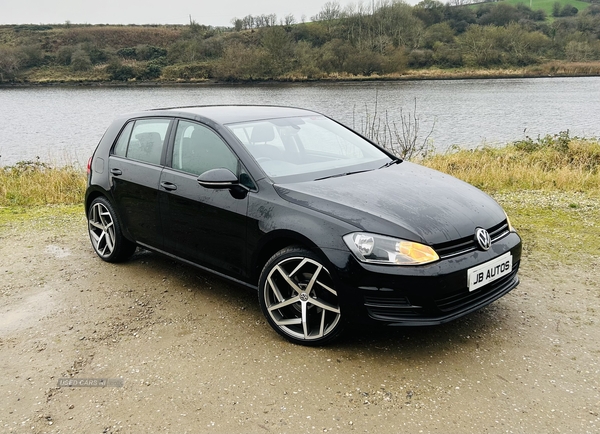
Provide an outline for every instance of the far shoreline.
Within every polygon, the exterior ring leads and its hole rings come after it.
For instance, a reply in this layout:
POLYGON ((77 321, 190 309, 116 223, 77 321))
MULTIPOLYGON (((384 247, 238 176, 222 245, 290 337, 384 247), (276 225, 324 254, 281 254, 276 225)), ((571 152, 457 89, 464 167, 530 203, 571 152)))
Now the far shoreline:
POLYGON ((433 70, 412 70, 402 74, 359 76, 341 74, 315 79, 294 77, 290 78, 224 81, 209 79, 185 80, 135 80, 121 81, 72 79, 5 82, 0 83, 0 89, 11 88, 44 87, 148 87, 207 86, 215 85, 219 86, 280 85, 298 84, 302 85, 336 83, 351 83, 419 81, 509 79, 558 78, 600 77, 600 65, 595 62, 588 64, 572 64, 568 63, 547 65, 540 65, 536 68, 479 70, 446 71, 437 69, 433 70))

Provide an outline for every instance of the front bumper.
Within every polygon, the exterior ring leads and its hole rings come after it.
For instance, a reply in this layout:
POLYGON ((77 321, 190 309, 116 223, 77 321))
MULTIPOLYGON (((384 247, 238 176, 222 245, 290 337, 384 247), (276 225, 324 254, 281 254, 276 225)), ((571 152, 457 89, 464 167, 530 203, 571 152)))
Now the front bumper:
POLYGON ((506 294, 519 284, 518 273, 522 251, 521 238, 515 233, 511 233, 499 240, 487 251, 476 251, 427 265, 414 267, 375 265, 360 263, 351 253, 332 250, 325 252, 332 263, 337 277, 342 310, 350 313, 351 318, 357 317, 367 321, 392 325, 407 326, 440 324, 450 321, 486 306, 506 294), (513 258, 513 268, 511 273, 474 291, 468 291, 467 274, 468 269, 489 261, 510 251, 513 258))

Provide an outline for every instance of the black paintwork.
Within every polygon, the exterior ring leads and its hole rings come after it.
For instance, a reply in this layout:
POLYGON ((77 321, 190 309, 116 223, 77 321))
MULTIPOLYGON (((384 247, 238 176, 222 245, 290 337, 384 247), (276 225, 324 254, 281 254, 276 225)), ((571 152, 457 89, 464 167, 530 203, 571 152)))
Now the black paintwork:
MULTIPOLYGON (((86 196, 86 209, 95 197, 103 195, 115 206, 126 237, 140 245, 216 273, 254 288, 263 265, 277 251, 289 245, 302 245, 320 255, 335 280, 344 316, 398 325, 413 325, 442 323, 482 307, 508 292, 518 284, 517 271, 521 255, 521 240, 515 232, 507 233, 493 244, 489 251, 474 250, 423 266, 395 266, 360 263, 347 248, 341 237, 351 232, 365 231, 401 238, 434 246, 472 237, 477 227, 489 228, 502 224, 506 219, 504 212, 496 202, 478 189, 447 175, 407 162, 401 162, 369 171, 324 179, 278 185, 268 178, 248 151, 223 124, 234 122, 283 117, 317 115, 313 112, 295 108, 244 106, 206 106, 145 111, 122 116, 109 127, 93 155, 86 196), (185 119, 200 122, 218 134, 238 157, 252 187, 218 188, 200 185, 197 176, 170 169, 174 135, 171 127, 159 165, 140 163, 111 155, 111 149, 125 123, 130 119, 156 118, 185 119), (513 254, 515 273, 490 288, 484 287, 470 294, 467 289, 467 270, 509 251, 513 254)), ((218 181, 222 173, 207 174, 206 181, 218 181)))

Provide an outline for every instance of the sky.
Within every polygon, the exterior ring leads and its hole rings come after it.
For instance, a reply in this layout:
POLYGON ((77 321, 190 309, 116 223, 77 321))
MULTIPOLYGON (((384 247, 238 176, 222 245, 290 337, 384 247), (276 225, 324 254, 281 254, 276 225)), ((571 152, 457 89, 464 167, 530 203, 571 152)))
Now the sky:
MULTIPOLYGON (((191 18, 199 24, 218 26, 230 26, 233 17, 242 18, 248 15, 277 14, 278 20, 292 13, 300 23, 304 14, 306 21, 318 13, 328 0, 201 0, 103 0, 99 1, 79 0, 22 0, 10 1, 10 7, 2 6, 7 0, 0 0, 0 24, 62 24, 68 21, 74 24, 188 24, 191 18)), ((348 0, 338 0, 342 7, 359 2, 348 0)), ((370 4, 372 0, 365 0, 362 2, 370 4)))

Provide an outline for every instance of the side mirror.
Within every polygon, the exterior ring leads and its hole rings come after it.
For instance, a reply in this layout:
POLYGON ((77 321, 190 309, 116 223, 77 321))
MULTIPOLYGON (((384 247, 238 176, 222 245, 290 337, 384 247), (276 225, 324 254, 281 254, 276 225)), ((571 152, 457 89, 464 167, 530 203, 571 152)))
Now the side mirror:
POLYGON ((200 185, 206 188, 211 189, 227 189, 240 184, 237 177, 229 170, 225 168, 218 168, 216 169, 212 169, 205 172, 200 175, 197 180, 200 185))
POLYGON ((223 168, 215 168, 207 171, 201 174, 197 179, 198 184, 208 189, 229 189, 232 196, 237 199, 241 199, 245 198, 249 190, 244 185, 240 184, 239 180, 236 175, 232 173, 229 169, 223 168))

